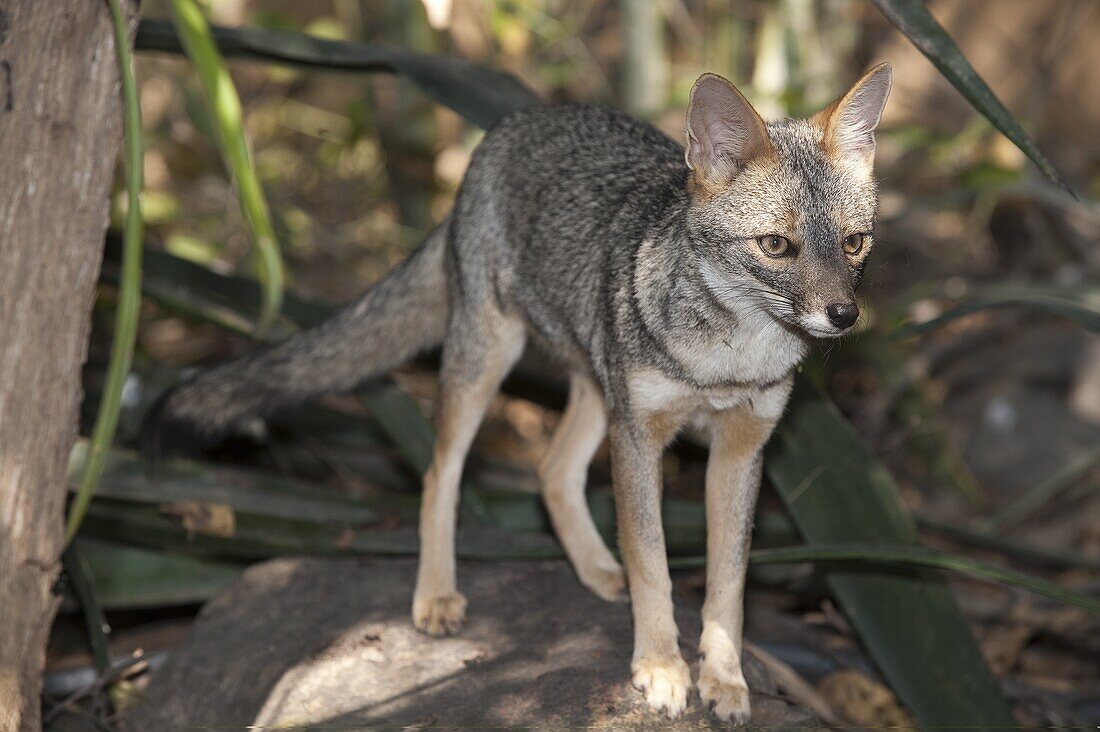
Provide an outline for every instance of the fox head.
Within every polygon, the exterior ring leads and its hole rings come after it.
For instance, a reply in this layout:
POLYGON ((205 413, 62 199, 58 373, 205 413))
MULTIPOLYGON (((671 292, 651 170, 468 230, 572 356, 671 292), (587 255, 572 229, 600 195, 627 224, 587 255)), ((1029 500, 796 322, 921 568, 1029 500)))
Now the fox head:
POLYGON ((688 225, 699 248, 699 265, 705 282, 719 300, 734 312, 750 302, 784 323, 816 337, 837 337, 853 327, 860 313, 854 294, 872 245, 877 203, 873 165, 875 134, 891 87, 892 71, 888 63, 873 68, 838 100, 810 118, 765 122, 729 80, 706 73, 693 86, 687 120, 686 162, 690 170, 688 225))

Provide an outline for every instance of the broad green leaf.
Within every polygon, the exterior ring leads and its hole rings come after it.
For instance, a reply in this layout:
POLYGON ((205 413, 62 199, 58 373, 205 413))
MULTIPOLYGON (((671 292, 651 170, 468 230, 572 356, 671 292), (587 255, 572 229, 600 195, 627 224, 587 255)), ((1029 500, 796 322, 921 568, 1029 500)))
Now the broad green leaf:
MULTIPOLYGON (((356 43, 327 40, 296 33, 254 28, 227 28, 214 26, 212 30, 214 39, 224 57, 331 70, 397 73, 411 80, 433 100, 454 110, 476 125, 486 128, 511 111, 539 103, 537 95, 513 75, 481 66, 453 57, 424 54, 376 43, 356 43)), ((141 50, 182 53, 181 44, 170 24, 162 20, 144 19, 139 26, 134 48, 141 50)))
MULTIPOLYGON (((839 567, 827 570, 828 585, 891 686, 913 710, 922 727, 1011 727, 1014 723, 1008 705, 988 669, 962 615, 942 577, 922 568, 904 572, 839 567)), ((916 529, 901 505, 898 489, 890 475, 831 403, 804 382, 798 382, 786 419, 780 424, 766 454, 765 469, 772 484, 778 489, 808 546, 853 543, 890 547, 916 546, 916 529)))
MULTIPOLYGON (((419 542, 414 528, 387 529, 376 527, 365 528, 312 523, 305 521, 244 514, 238 515, 234 534, 230 537, 187 532, 178 520, 154 507, 102 498, 96 500, 89 508, 82 536, 153 548, 160 548, 207 558, 242 560, 256 560, 289 555, 334 555, 353 554, 408 556, 416 554, 419 542)), ((473 530, 459 529, 456 552, 460 558, 480 560, 535 559, 561 558, 563 554, 557 542, 546 533, 509 531, 480 526, 473 530)))
MULTIPOLYGON (((344 554, 415 556, 419 547, 413 529, 360 531, 301 521, 243 516, 237 533, 231 537, 188 534, 174 518, 150 507, 100 498, 91 506, 88 531, 81 539, 103 607, 113 609, 184 604, 202 600, 233 579, 241 571, 237 565, 212 562, 208 558, 250 559, 299 554, 331 555, 344 554), (198 555, 206 559, 96 541, 91 536, 198 555)), ((825 566, 869 565, 887 573, 906 573, 914 567, 944 569, 1022 589, 1100 614, 1100 600, 1033 576, 963 556, 948 554, 917 546, 831 544, 754 549, 749 560, 754 567, 779 564, 813 563, 825 566)), ((539 531, 509 531, 480 527, 459 532, 458 556, 476 561, 561 558, 563 554, 553 538, 539 531)), ((669 558, 673 568, 705 567, 705 557, 697 554, 669 558)))
POLYGON ((1077 198, 1073 190, 1033 142, 1021 126, 972 67, 954 41, 928 10, 923 0, 873 0, 885 17, 903 33, 963 95, 972 105, 1031 159, 1047 177, 1072 197, 1077 198))
MULTIPOLYGON (((135 455, 121 450, 112 450, 106 457, 103 483, 98 496, 144 504, 160 505, 171 502, 192 501, 227 505, 237 512, 320 523, 357 525, 377 521, 376 512, 361 501, 274 475, 241 469, 232 469, 183 460, 173 460, 157 467, 154 475, 150 474, 149 466, 135 455)), ((78 474, 86 461, 87 442, 77 442, 71 458, 70 473, 78 474)))
POLYGON ((112 610, 176 606, 203 602, 233 581, 243 569, 240 565, 216 562, 82 537, 78 542, 86 559, 103 609, 112 610))
MULTIPOLYGON (((358 392, 359 399, 370 411, 399 450, 407 463, 418 475, 424 474, 430 465, 434 441, 434 431, 431 424, 417 403, 406 393, 390 381, 375 384, 358 392)), ((462 516, 484 523, 492 523, 489 510, 482 500, 479 493, 464 479, 460 492, 462 516)))
POLYGON ((431 461, 434 438, 434 432, 430 423, 416 404, 410 400, 409 395, 392 383, 387 383, 368 390, 362 390, 359 395, 361 401, 375 416, 386 433, 402 453, 405 460, 419 476, 427 471, 431 461))
MULTIPOLYGON (((233 331, 245 334, 250 333, 251 322, 250 315, 260 307, 263 295, 261 285, 247 277, 221 275, 203 266, 147 245, 144 250, 144 295, 180 314, 216 324, 233 331)), ((323 320, 336 310, 332 305, 300 297, 288 292, 276 325, 267 337, 272 338, 286 337, 300 327, 307 327, 323 320)), ((121 250, 118 235, 109 231, 104 256, 104 266, 101 272, 102 281, 117 285, 121 250)))

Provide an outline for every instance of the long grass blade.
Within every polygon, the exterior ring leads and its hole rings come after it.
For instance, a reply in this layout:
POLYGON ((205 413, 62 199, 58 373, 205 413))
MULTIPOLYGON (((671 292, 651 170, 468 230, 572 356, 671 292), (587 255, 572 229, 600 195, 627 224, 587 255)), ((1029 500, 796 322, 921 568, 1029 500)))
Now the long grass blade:
POLYGON ((1100 571, 1100 560, 1090 558, 1077 553, 1053 551, 1010 541, 995 535, 989 535, 917 515, 916 523, 923 530, 941 535, 959 544, 996 552, 1010 558, 1017 559, 1059 570, 1078 569, 1100 571))
POLYGON ((116 433, 123 389, 131 368, 135 344, 141 300, 141 278, 144 228, 140 196, 143 185, 143 149, 140 110, 125 18, 118 0, 109 0, 114 30, 114 40, 121 78, 124 109, 124 134, 126 167, 127 209, 123 238, 123 252, 113 341, 106 379, 91 439, 89 457, 67 519, 66 542, 71 542, 75 536, 100 479, 107 451, 116 433))
POLYGON ((979 524, 985 531, 990 533, 1016 525, 1039 510, 1045 505, 1066 492, 1100 465, 1100 446, 1084 453, 1066 464, 1011 503, 979 524))
POLYGON ((1028 308, 1045 312, 1066 319, 1094 333, 1100 332, 1100 311, 1071 293, 1055 293, 1047 291, 1026 291, 1014 292, 1008 289, 983 294, 968 302, 963 303, 935 318, 925 322, 905 325, 892 333, 892 337, 901 338, 923 334, 937 329, 959 318, 988 309, 1017 308, 1028 308))
POLYGON ((219 143, 227 166, 235 182, 239 201, 251 230, 258 278, 263 288, 263 300, 255 331, 256 337, 262 338, 280 311, 284 287, 283 263, 264 194, 253 165, 244 131, 240 100, 202 10, 194 0, 172 0, 173 18, 182 45, 197 71, 207 104, 211 110, 219 143))
POLYGON ((923 0, 872 0, 883 15, 904 34, 962 94, 966 99, 1002 133, 1026 154, 1047 177, 1076 200, 1076 194, 970 64, 949 34, 930 13, 923 0))
MULTIPOLYGON (((826 564, 864 564, 903 570, 915 567, 954 571, 970 577, 1021 589, 1100 615, 1100 599, 1083 593, 1068 589, 1039 577, 961 555, 941 552, 922 546, 889 546, 854 544, 817 544, 808 546, 783 547, 753 550, 750 554, 750 564, 754 566, 800 563, 826 564)), ((705 567, 706 557, 672 557, 669 561, 671 568, 682 569, 705 567)))
POLYGON ((1023 589, 1100 615, 1100 599, 1065 588, 1041 578, 961 555, 943 553, 925 547, 909 546, 893 547, 837 544, 753 550, 749 560, 756 564, 783 564, 797 562, 830 563, 834 562, 879 564, 900 567, 924 567, 958 572, 969 576, 1023 589))

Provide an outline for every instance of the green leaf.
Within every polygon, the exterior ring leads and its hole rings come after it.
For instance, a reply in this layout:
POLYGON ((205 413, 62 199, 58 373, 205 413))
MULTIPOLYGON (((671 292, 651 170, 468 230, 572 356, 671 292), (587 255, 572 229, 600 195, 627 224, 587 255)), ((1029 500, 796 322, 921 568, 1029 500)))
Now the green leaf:
POLYGON ((820 564, 839 562, 890 566, 894 568, 922 567, 955 571, 972 577, 1015 587, 1077 607, 1100 616, 1100 599, 1070 590, 1038 577, 964 556, 944 553, 923 546, 885 546, 837 544, 800 547, 787 547, 757 550, 751 553, 750 561, 756 564, 788 563, 805 561, 820 564))
POLYGON ((1100 571, 1100 560, 1092 559, 1075 552, 1057 552, 1010 541, 999 536, 983 534, 962 527, 944 523, 926 517, 918 516, 916 520, 917 525, 923 530, 940 534, 960 544, 996 552, 1012 558, 1060 570, 1077 568, 1095 571, 1100 571))
MULTIPOLYGON (((354 555, 407 556, 416 554, 419 542, 414 528, 385 529, 374 527, 364 529, 245 514, 239 514, 233 536, 220 536, 197 533, 188 534, 179 521, 154 507, 102 498, 90 506, 81 536, 96 538, 153 548, 159 548, 201 557, 240 560, 256 560, 289 555, 354 555)), ((564 557, 560 547, 553 538, 543 533, 507 531, 480 526, 473 530, 459 529, 457 541, 457 553, 460 558, 482 560, 547 559, 564 557)))
POLYGON ((378 420, 383 430, 400 451, 407 464, 420 476, 427 471, 431 461, 435 433, 430 423, 410 396, 390 381, 368 390, 359 391, 359 399, 378 420))
POLYGON ((89 567, 103 609, 112 610, 175 606, 204 602, 238 577, 243 568, 239 565, 216 562, 86 538, 80 538, 78 542, 89 567))
POLYGON ((76 535, 85 512, 97 487, 103 467, 103 459, 114 438, 117 429, 123 389, 131 368, 135 346, 141 301, 141 281, 144 225, 141 208, 141 190, 143 186, 143 151, 140 110, 125 18, 118 0, 111 0, 110 8, 114 29, 114 41, 120 72, 124 105, 124 133, 126 157, 125 171, 128 206, 123 237, 123 250, 115 326, 107 375, 92 434, 90 458, 81 477, 79 490, 70 508, 66 522, 66 543, 71 542, 76 535))
MULTIPOLYGON (((88 536, 109 536, 171 551, 193 552, 201 556, 247 559, 299 554, 353 554, 415 556, 419 547, 414 532, 406 529, 360 532, 302 522, 246 517, 235 537, 189 536, 172 518, 150 508, 106 500, 106 511, 98 498, 90 514, 88 536)), ((241 570, 240 566, 82 537, 81 542, 103 609, 121 609, 187 604, 204 600, 233 580, 241 570)), ((962 556, 947 554, 923 547, 838 544, 757 549, 750 556, 752 566, 800 563, 873 565, 892 573, 914 567, 945 569, 1019 588, 1100 614, 1099 600, 1033 576, 962 556)), ((535 532, 480 529, 460 532, 458 554, 465 559, 486 560, 544 559, 561 557, 560 549, 551 537, 535 532)), ((681 569, 705 567, 705 556, 671 556, 670 566, 681 569)))
POLYGON ((63 565, 84 617, 94 661, 99 673, 103 673, 111 666, 111 657, 107 633, 109 628, 104 614, 104 610, 90 563, 82 548, 82 541, 71 541, 62 556, 63 565))
MULTIPOLYGON (((103 483, 98 496, 144 504, 160 505, 168 502, 195 501, 228 505, 236 512, 319 523, 342 524, 365 524, 378 520, 375 511, 362 502, 336 493, 326 493, 318 486, 310 486, 278 476, 241 469, 228 469, 190 461, 174 460, 157 467, 155 475, 151 476, 148 464, 133 454, 122 450, 112 450, 106 457, 103 483)), ((80 441, 75 447, 71 459, 70 473, 78 473, 86 460, 87 444, 80 441)))
POLYGON ((873 0, 885 17, 903 33, 963 95, 972 105, 1031 159, 1047 177, 1072 197, 1077 198, 1073 190, 1038 148, 1020 125, 969 63, 951 37, 931 14, 922 0, 873 0))
POLYGON ((990 517, 980 522, 981 528, 990 534, 1016 525, 1071 488, 1095 469, 1100 462, 1100 446, 1087 451, 1064 465, 1047 478, 990 517))
MULTIPOLYGON (((963 527, 935 520, 918 514, 914 519, 916 525, 922 532, 935 533, 963 546, 973 547, 1001 555, 1006 558, 1061 571, 1071 569, 1100 570, 1100 560, 1089 558, 1078 553, 1054 551, 1016 542, 997 536, 992 536, 963 527)), ((760 540, 771 542, 770 546, 788 546, 799 541, 798 534, 786 511, 765 510, 757 513, 754 532, 753 547, 763 546, 760 540), (758 538, 762 528, 763 536, 758 538)))
MULTIPOLYGON (((961 555, 945 553, 921 546, 882 546, 858 544, 818 544, 810 546, 787 546, 753 550, 750 554, 750 565, 754 567, 777 564, 810 563, 827 566, 835 563, 876 565, 889 570, 905 572, 909 568, 917 567, 955 571, 971 577, 1025 590, 1100 615, 1100 599, 1068 589, 1039 577, 961 555)), ((707 566, 705 557, 670 557, 670 566, 674 568, 701 568, 707 566)))
MULTIPOLYGON (((212 30, 214 39, 225 57, 319 69, 350 71, 397 73, 412 81, 433 100, 454 110, 476 125, 486 129, 507 113, 541 102, 536 94, 513 75, 468 62, 459 58, 419 53, 382 44, 333 41, 290 32, 253 28, 232 29, 214 26, 212 30)), ((138 29, 135 46, 139 50, 178 53, 182 51, 181 44, 170 24, 162 20, 143 19, 138 29)))
MULTIPOLYGON (((1014 722, 1006 702, 983 659, 964 618, 941 576, 920 568, 903 573, 865 568, 835 568, 826 571, 829 586, 889 683, 903 701, 911 707, 923 727, 967 726, 977 728, 1012 727, 1014 722)), ((916 546, 916 527, 903 510, 895 481, 830 402, 800 379, 785 420, 780 424, 766 454, 765 469, 772 484, 778 489, 809 548, 846 542, 885 547, 916 546)))
POLYGON ((244 130, 240 100, 203 12, 194 0, 172 0, 173 20, 182 45, 198 73, 207 105, 211 109, 217 139, 227 166, 232 173, 241 208, 251 230, 258 278, 263 288, 263 299, 255 330, 257 338, 264 335, 278 314, 282 303, 284 284, 283 263, 265 197, 250 156, 244 130))
MULTIPOLYGON (((144 250, 144 295, 167 308, 187 317, 216 324, 227 329, 244 334, 251 333, 251 315, 262 306, 263 289, 255 280, 245 277, 221 275, 201 265, 147 245, 144 250)), ((299 328, 319 323, 335 311, 333 305, 297 296, 289 292, 285 296, 279 319, 267 337, 272 338, 285 337, 299 328)), ((118 280, 118 266, 121 256, 121 242, 116 232, 108 232, 101 279, 114 285, 118 280)))

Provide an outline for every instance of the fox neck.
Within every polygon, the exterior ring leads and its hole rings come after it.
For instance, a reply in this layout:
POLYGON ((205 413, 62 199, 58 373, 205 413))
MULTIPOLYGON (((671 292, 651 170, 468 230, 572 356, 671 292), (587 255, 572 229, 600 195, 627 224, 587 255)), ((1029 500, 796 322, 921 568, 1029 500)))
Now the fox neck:
POLYGON ((647 329, 661 341, 666 351, 692 382, 701 387, 727 387, 734 384, 767 384, 783 379, 804 359, 808 351, 808 343, 803 335, 765 310, 760 303, 748 297, 732 301, 727 298, 719 299, 704 277, 703 264, 685 234, 675 234, 643 242, 639 250, 634 283, 641 317, 647 329))

